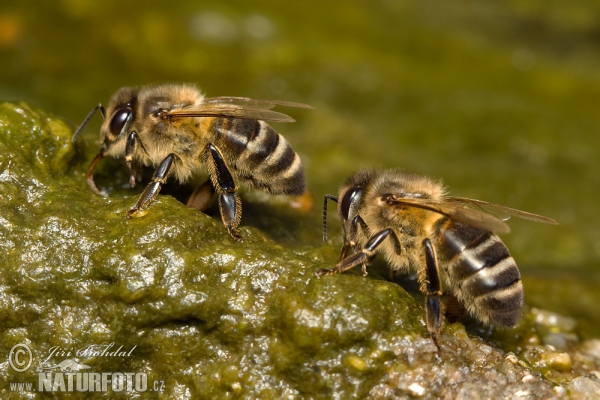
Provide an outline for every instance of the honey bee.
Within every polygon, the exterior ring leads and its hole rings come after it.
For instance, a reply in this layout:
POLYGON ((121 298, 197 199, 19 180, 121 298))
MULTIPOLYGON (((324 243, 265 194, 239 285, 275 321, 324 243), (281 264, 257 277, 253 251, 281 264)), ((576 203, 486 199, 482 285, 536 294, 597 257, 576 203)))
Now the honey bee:
POLYGON ((499 216, 514 216, 544 223, 557 224, 553 219, 478 200, 447 196, 442 182, 396 169, 373 171, 359 171, 341 186, 338 198, 327 194, 324 199, 323 224, 323 236, 326 241, 327 200, 338 201, 338 213, 343 229, 343 244, 340 261, 334 268, 317 270, 318 276, 339 273, 361 264, 364 276, 368 262, 378 251, 383 254, 392 272, 403 273, 416 269, 421 292, 425 295, 426 322, 429 334, 438 351, 443 307, 441 297, 445 288, 449 297, 461 308, 484 323, 514 328, 520 316, 523 303, 523 288, 518 268, 505 245, 494 232, 502 233, 509 232, 509 227, 499 216), (351 248, 354 254, 348 255, 351 248))
POLYGON ((293 122, 293 118, 270 109, 277 105, 311 108, 304 104, 279 101, 268 101, 237 97, 225 97, 207 98, 194 86, 182 84, 164 84, 137 88, 122 87, 111 98, 106 109, 100 103, 90 112, 73 136, 73 142, 99 108, 105 118, 100 133, 102 147, 89 166, 86 176, 88 184, 95 193, 102 194, 93 180, 94 168, 103 157, 108 156, 124 160, 130 174, 129 182, 132 187, 141 179, 141 166, 149 166, 156 169, 151 181, 140 196, 137 202, 127 213, 127 219, 145 208, 155 199, 166 180, 171 177, 184 184, 194 173, 205 168, 210 179, 191 195, 188 205, 200 209, 206 208, 215 190, 218 196, 218 204, 223 223, 234 240, 243 241, 238 231, 241 215, 241 201, 236 193, 240 181, 273 194, 302 195, 306 187, 304 170, 300 159, 286 139, 264 121, 293 122))

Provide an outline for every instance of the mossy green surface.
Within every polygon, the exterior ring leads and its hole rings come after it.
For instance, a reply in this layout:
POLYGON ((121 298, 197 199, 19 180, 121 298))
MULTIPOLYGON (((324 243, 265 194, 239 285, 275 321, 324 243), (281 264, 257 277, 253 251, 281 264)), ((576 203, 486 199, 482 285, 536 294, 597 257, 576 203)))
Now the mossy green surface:
MULTIPOLYGON (((57 345, 65 353, 93 345, 114 344, 133 351, 130 357, 78 357, 79 361, 99 371, 145 371, 151 380, 164 380, 167 393, 176 396, 180 391, 216 397, 239 394, 252 397, 278 397, 286 391, 316 395, 328 390, 329 376, 334 371, 360 375, 355 363, 344 364, 339 361, 355 352, 366 359, 378 346, 373 332, 404 334, 423 324, 417 303, 398 286, 391 283, 352 276, 319 279, 313 272, 324 263, 316 257, 292 252, 268 239, 257 228, 242 228, 245 244, 233 242, 219 220, 187 207, 170 196, 160 196, 144 216, 127 220, 124 215, 136 197, 100 197, 87 189, 83 175, 71 171, 85 168, 76 164, 70 130, 63 123, 23 104, 0 104, 0 147, 2 217, 0 245, 4 250, 0 283, 0 318, 3 328, 1 344, 4 355, 17 343, 29 344, 34 356, 32 370, 22 374, 3 368, 3 383, 36 379, 33 368, 43 363, 57 345), (315 362, 327 365, 320 373, 314 369, 315 362)), ((363 393, 369 386, 361 383, 363 393)))
MULTIPOLYGON (((41 390, 36 370, 71 358, 95 371, 147 373, 149 391, 160 387, 167 398, 374 397, 419 395, 438 396, 447 393, 493 393, 502 396, 519 391, 524 383, 515 378, 528 376, 527 385, 542 394, 553 394, 554 384, 565 384, 586 369, 571 370, 570 358, 541 347, 540 330, 529 312, 516 330, 480 332, 508 349, 522 353, 532 370, 474 336, 469 337, 460 323, 445 327, 441 336, 442 354, 438 355, 426 332, 420 296, 376 275, 365 277, 352 273, 318 278, 314 271, 332 263, 330 245, 293 250, 277 243, 256 227, 244 226, 241 231, 246 240, 243 244, 233 242, 218 219, 191 209, 169 195, 160 195, 143 216, 126 220, 125 215, 136 196, 98 196, 88 189, 81 171, 86 168, 70 140, 71 132, 62 122, 24 104, 1 103, 0 108, 0 194, 2 202, 0 246, 4 251, 0 276, 0 352, 7 355, 16 344, 27 344, 32 352, 32 365, 26 372, 15 371, 6 359, 0 372, 0 395, 17 397, 28 394, 10 391, 10 382, 33 382, 34 392, 41 390), (123 351, 117 356, 77 354, 89 348, 123 351), (488 385, 477 388, 475 381, 487 379, 488 385), (494 369, 507 363, 511 366, 498 373, 494 369)), ((279 204, 249 200, 262 214, 300 220, 307 217, 279 204)), ((116 392, 109 390, 95 395, 133 397, 158 393, 116 392)), ((568 334, 574 325, 554 327, 555 332, 568 334)))
MULTIPOLYGON (((78 346, 93 339, 146 346, 126 368, 145 368, 169 383, 168 396, 248 397, 263 389, 263 397, 290 397, 326 387, 326 395, 386 397, 418 395, 423 384, 425 397, 477 393, 488 388, 499 397, 526 393, 540 377, 574 391, 593 388, 593 378, 571 378, 598 370, 600 255, 599 161, 599 77, 598 5, 590 0, 561 3, 527 0, 482 3, 402 1, 350 2, 340 0, 275 3, 269 0, 214 2, 88 2, 64 0, 35 3, 3 1, 0 5, 0 100, 26 101, 60 117, 60 121, 22 103, 3 104, 0 185, 2 320, 12 321, 0 354, 4 356, 19 339, 31 336, 38 356, 55 344, 78 346), (339 256, 340 228, 330 205, 329 243, 321 243, 321 196, 336 193, 340 183, 361 167, 398 167, 444 179, 452 195, 472 197, 553 217, 562 224, 557 227, 511 219, 511 234, 501 236, 520 267, 525 291, 525 316, 515 330, 501 331, 472 322, 444 327, 442 360, 433 357, 422 321, 422 300, 413 288, 408 298, 402 289, 385 281, 385 264, 378 259, 366 279, 356 271, 315 281, 310 270, 331 266, 339 256), (286 201, 242 189, 244 249, 229 240, 214 207, 207 215, 186 208, 169 194, 182 201, 191 188, 165 188, 146 215, 129 221, 123 217, 143 187, 128 188, 126 170, 115 160, 103 160, 96 170, 96 182, 110 197, 97 197, 87 187, 83 173, 98 150, 99 115, 94 117, 74 146, 68 136, 94 105, 106 101, 120 87, 164 82, 195 82, 209 96, 240 96, 305 102, 315 110, 283 109, 298 121, 293 124, 274 124, 301 156, 316 206, 310 213, 292 211, 286 201), (369 340, 338 347, 332 340, 314 339, 324 347, 319 356, 294 350, 295 341, 311 350, 311 316, 333 316, 339 303, 374 327, 369 340), (263 325, 283 336, 256 344, 249 316, 202 323, 201 317, 232 314, 227 307, 231 298, 240 310, 254 299, 269 305, 263 325), (135 312, 143 320, 169 321, 172 312, 179 330, 165 328, 152 336, 175 353, 191 357, 177 364, 132 333, 137 319, 135 312), (271 271, 267 295, 236 294, 258 270, 271 271), (186 305, 184 285, 194 277, 199 293, 186 298, 200 305, 209 294, 225 305, 200 311, 186 305), (351 306, 356 293, 374 293, 382 285, 391 292, 378 295, 391 315, 358 299, 365 314, 351 306), (540 326, 538 309, 546 309, 573 320, 565 326, 540 326), (300 309, 297 325, 278 317, 286 306, 300 309), (521 358, 500 357, 491 343, 521 358), (571 356, 572 370, 565 373, 565 351, 571 356), (161 289, 168 299, 147 298, 161 289), (278 361, 281 368, 267 367, 266 359, 278 361), (223 370, 209 370, 212 358, 223 370), (209 358, 194 350, 199 342, 209 358), (234 278, 239 272, 246 280, 239 284, 234 278), (326 297, 331 290, 341 299, 326 297)), ((7 396, 9 382, 25 380, 0 359, 2 398, 7 396)), ((108 371, 115 361, 98 359, 93 363, 94 371, 108 371)), ((361 329, 361 325, 341 324, 338 328, 361 329)), ((327 338, 336 337, 330 329, 321 332, 327 338)))

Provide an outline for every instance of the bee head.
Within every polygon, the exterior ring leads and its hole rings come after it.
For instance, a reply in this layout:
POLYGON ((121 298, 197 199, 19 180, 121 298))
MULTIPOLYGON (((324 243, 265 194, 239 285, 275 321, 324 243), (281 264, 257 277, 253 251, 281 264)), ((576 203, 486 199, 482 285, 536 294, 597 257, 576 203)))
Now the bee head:
POLYGON ((348 188, 343 194, 340 198, 341 198, 339 205, 339 212, 341 220, 345 223, 354 218, 357 214, 357 209, 361 199, 363 192, 363 186, 354 186, 348 188))
POLYGON ((357 216, 362 200, 364 192, 364 188, 371 179, 371 173, 368 171, 360 171, 348 179, 340 189, 339 197, 338 210, 341 221, 345 224, 353 220, 357 216))
POLYGON ((135 102, 138 95, 130 88, 122 88, 114 94, 108 104, 106 111, 106 118, 102 126, 100 136, 101 134, 102 150, 105 153, 110 153, 117 143, 122 143, 122 152, 124 152, 125 139, 129 133, 135 114, 135 102))

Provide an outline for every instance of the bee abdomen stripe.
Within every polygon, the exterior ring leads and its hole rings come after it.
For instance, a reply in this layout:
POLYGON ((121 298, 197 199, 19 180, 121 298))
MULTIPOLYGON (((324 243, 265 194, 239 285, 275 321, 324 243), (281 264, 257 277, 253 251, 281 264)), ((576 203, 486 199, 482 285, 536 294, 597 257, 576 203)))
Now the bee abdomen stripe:
POLYGON ((295 152, 289 143, 281 136, 279 146, 271 156, 264 161, 258 169, 259 175, 269 178, 269 192, 276 194, 294 194, 299 195, 303 193, 306 185, 305 182, 304 172, 300 158, 295 152))
POLYGON ((258 121, 259 126, 256 134, 253 134, 249 139, 246 149, 247 153, 245 161, 249 168, 258 168, 280 145, 280 135, 276 132, 268 125, 265 123, 258 121))
POLYGON ((261 166, 261 172, 269 175, 276 174, 285 174, 294 164, 296 153, 284 137, 280 137, 277 148, 274 151, 264 162, 261 166))
POLYGON ((278 185, 277 190, 272 192, 276 194, 294 195, 298 196, 303 194, 306 189, 306 183, 303 170, 301 170, 291 178, 281 185, 278 185))
POLYGON ((483 268, 476 273, 472 275, 463 282, 463 290, 475 297, 482 296, 511 286, 516 282, 520 280, 520 274, 516 264, 511 256, 503 260, 499 263, 487 266, 483 268))
POLYGON ((488 310, 489 316, 489 322, 496 325, 500 325, 510 327, 514 326, 517 322, 521 314, 521 309, 523 305, 523 291, 522 282, 519 280, 504 289, 493 292, 475 299, 478 308, 482 310, 488 310))
POLYGON ((468 248, 476 247, 487 240, 493 233, 479 229, 469 225, 464 224, 448 219, 447 218, 441 229, 442 235, 446 245, 453 254, 457 254, 468 248))
POLYGON ((240 156, 245 150, 248 144, 249 138, 256 131, 260 128, 257 121, 252 120, 228 118, 216 118, 212 124, 210 129, 217 135, 216 143, 218 147, 230 149, 228 153, 233 155, 236 158, 240 156))
POLYGON ((245 119, 234 119, 231 128, 225 131, 227 141, 238 156, 246 149, 251 137, 254 136, 260 127, 257 121, 245 119))
POLYGON ((214 123, 213 128, 221 139, 217 145, 229 148, 232 155, 235 159, 235 164, 238 169, 251 172, 243 177, 250 180, 257 186, 265 189, 274 194, 287 194, 298 195, 303 194, 306 186, 303 167, 299 157, 287 140, 265 122, 248 119, 222 118, 214 123))
POLYGON ((472 240, 469 244, 464 247, 464 250, 454 256, 450 261, 450 265, 452 265, 453 272, 457 279, 466 279, 486 268, 489 268, 499 264, 508 259, 512 260, 508 250, 496 235, 483 231, 478 230, 485 233, 472 240))

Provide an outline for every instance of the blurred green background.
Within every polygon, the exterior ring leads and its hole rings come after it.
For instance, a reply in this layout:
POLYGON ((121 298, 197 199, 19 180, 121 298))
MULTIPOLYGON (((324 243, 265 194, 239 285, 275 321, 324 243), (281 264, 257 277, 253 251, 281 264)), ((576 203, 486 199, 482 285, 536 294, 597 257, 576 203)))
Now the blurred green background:
MULTIPOLYGON (((360 167, 399 167, 444 179, 453 195, 473 197, 553 217, 561 223, 559 227, 514 220, 510 222, 513 232, 502 237, 520 266, 524 278, 527 303, 578 318, 581 335, 600 337, 600 290, 599 158, 598 145, 600 82, 600 5, 586 0, 567 3, 524 0, 476 3, 467 1, 318 1, 286 2, 264 1, 100 2, 73 0, 42 2, 4 0, 0 6, 0 100, 25 100, 64 119, 74 129, 97 102, 105 102, 118 87, 167 82, 196 82, 208 96, 239 96, 296 101, 312 104, 316 110, 283 109, 299 121, 291 125, 275 124, 302 157, 317 207, 306 217, 314 231, 314 239, 297 247, 318 245, 320 236, 320 204, 324 193, 335 194, 340 183, 360 167)), ((100 117, 94 118, 83 135, 91 156, 96 149, 100 117)), ((340 244, 339 224, 334 222, 332 205, 330 223, 332 255, 340 244)))

